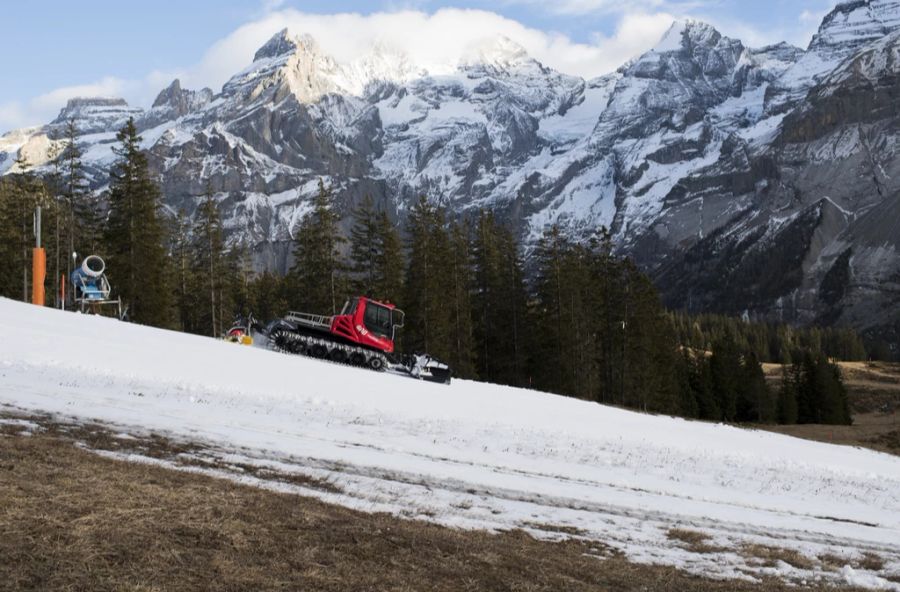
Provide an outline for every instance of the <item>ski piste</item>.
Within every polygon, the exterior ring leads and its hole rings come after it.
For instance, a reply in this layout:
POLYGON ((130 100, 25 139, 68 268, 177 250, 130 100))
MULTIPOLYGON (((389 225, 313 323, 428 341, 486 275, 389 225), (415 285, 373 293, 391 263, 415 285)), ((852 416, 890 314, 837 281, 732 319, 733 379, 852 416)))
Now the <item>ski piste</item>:
POLYGON ((283 318, 270 323, 264 331, 270 349, 283 353, 303 355, 349 365, 364 367, 380 372, 388 371, 427 381, 450 384, 452 372, 448 365, 425 353, 409 354, 396 354, 394 342, 397 329, 403 328, 405 315, 392 304, 379 302, 366 297, 353 297, 346 302, 340 314, 331 316, 299 312, 290 312, 283 318))

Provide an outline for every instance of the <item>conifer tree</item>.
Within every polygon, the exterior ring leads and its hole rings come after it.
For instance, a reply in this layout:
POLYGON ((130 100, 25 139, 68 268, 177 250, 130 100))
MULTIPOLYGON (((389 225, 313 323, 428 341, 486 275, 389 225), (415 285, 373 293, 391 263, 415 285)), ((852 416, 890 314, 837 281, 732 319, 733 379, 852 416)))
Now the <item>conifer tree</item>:
POLYGON ((363 201, 353 214, 354 223, 350 235, 350 256, 351 288, 354 294, 367 296, 380 301, 396 302, 401 295, 402 287, 403 257, 400 239, 386 212, 382 210, 377 211, 370 196, 366 196, 363 201))
POLYGON ((325 187, 324 182, 320 179, 318 193, 313 203, 313 211, 303 219, 295 233, 294 240, 294 263, 289 274, 290 293, 289 298, 290 305, 298 310, 328 314, 336 314, 346 295, 344 275, 345 268, 341 260, 339 247, 346 240, 339 234, 337 214, 333 210, 333 193, 325 187))
POLYGON ((128 307, 130 320, 139 323, 162 327, 174 325, 173 292, 168 284, 172 276, 169 269, 170 261, 166 249, 167 244, 166 227, 161 218, 159 190, 149 175, 147 159, 140 147, 140 140, 133 119, 129 120, 116 136, 121 145, 115 151, 118 158, 110 172, 109 215, 103 236, 110 282, 128 307))
POLYGON ((800 371, 798 363, 790 366, 786 365, 782 365, 782 378, 781 387, 778 398, 777 413, 779 423, 789 425, 798 423, 797 390, 800 378, 800 371))
POLYGON ((349 270, 352 275, 351 286, 354 294, 375 298, 378 290, 379 277, 378 260, 382 250, 380 236, 380 229, 372 197, 367 194, 360 204, 353 212, 353 225, 350 232, 349 270))
POLYGON ((272 321, 283 316, 288 310, 288 301, 286 295, 286 283, 284 278, 268 271, 264 271, 251 280, 248 287, 249 303, 249 311, 258 319, 264 322, 272 321))
POLYGON ((197 211, 192 236, 192 274, 195 280, 193 295, 198 323, 197 332, 217 337, 221 335, 226 329, 234 308, 230 289, 236 270, 226 251, 225 240, 217 206, 211 186, 207 185, 206 191, 197 211))
POLYGON ((569 245, 558 226, 552 226, 545 231, 538 243, 535 257, 537 268, 535 293, 536 303, 534 314, 536 318, 537 344, 535 371, 535 384, 540 388, 563 394, 574 395, 574 388, 570 381, 568 342, 563 325, 565 299, 563 289, 570 286, 564 273, 569 252, 569 245))
POLYGON ((448 261, 449 267, 448 279, 450 286, 449 297, 450 295, 451 323, 450 332, 452 341, 450 363, 456 376, 463 378, 476 378, 474 361, 472 315, 472 271, 470 251, 470 226, 465 222, 452 224, 449 233, 449 243, 452 260, 448 261))
POLYGON ((777 411, 774 403, 771 399, 764 373, 755 352, 750 350, 743 358, 737 394, 736 413, 736 419, 740 421, 764 423, 769 423, 775 421, 777 417, 777 411))
POLYGON ((404 303, 407 320, 403 340, 406 351, 427 352, 440 359, 450 360, 453 356, 453 324, 452 307, 448 305, 448 294, 452 294, 451 276, 447 263, 453 259, 446 229, 445 212, 432 204, 423 196, 412 207, 407 220, 408 256, 404 303))
POLYGON ((381 247, 380 252, 376 260, 376 264, 380 272, 378 277, 377 292, 378 297, 396 304, 402 296, 403 282, 404 257, 402 243, 398 232, 386 212, 382 210, 377 215, 378 233, 381 247))
POLYGON ((728 421, 735 421, 737 413, 737 404, 740 378, 742 369, 740 352, 736 343, 730 337, 726 337, 713 344, 713 352, 709 360, 713 389, 720 415, 717 419, 728 421))
POLYGON ((102 236, 103 220, 97 200, 90 190, 85 174, 82 160, 83 154, 77 142, 77 128, 74 120, 68 120, 66 127, 65 148, 60 156, 61 164, 61 191, 68 210, 67 237, 69 260, 76 251, 83 257, 98 253, 102 236))
MULTIPOLYGON (((32 249, 35 245, 34 222, 35 209, 39 205, 46 209, 50 215, 42 219, 43 236, 47 237, 47 223, 52 221, 53 213, 53 204, 47 193, 45 186, 31 171, 30 165, 25 159, 20 157, 16 161, 7 177, 1 180, 2 188, 0 195, 0 251, 0 276, 2 295, 11 298, 27 302, 31 301, 31 287, 32 249)), ((53 256, 52 250, 48 255, 53 256)))
POLYGON ((193 289, 195 282, 193 274, 191 242, 191 225, 184 210, 180 210, 172 222, 173 227, 170 233, 172 238, 173 278, 172 282, 175 287, 175 297, 178 321, 178 326, 182 332, 196 332, 197 323, 195 316, 195 303, 193 289))

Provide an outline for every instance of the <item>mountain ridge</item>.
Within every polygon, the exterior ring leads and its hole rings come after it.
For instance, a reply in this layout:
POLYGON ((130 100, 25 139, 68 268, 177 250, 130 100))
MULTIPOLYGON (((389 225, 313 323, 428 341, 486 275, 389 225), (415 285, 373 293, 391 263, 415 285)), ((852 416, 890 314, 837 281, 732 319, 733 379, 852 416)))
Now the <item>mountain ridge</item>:
POLYGON ((251 245, 256 268, 287 269, 291 231, 307 210, 319 178, 334 186, 340 211, 346 213, 366 194, 399 221, 416 197, 424 193, 458 215, 489 207, 518 232, 529 248, 547 225, 556 223, 578 238, 603 225, 612 229, 617 249, 633 258, 657 280, 669 304, 694 310, 724 310, 789 321, 847 323, 897 340, 900 314, 893 293, 896 253, 876 257, 864 249, 856 221, 873 207, 891 211, 898 195, 890 180, 897 113, 887 100, 894 86, 893 32, 900 29, 900 1, 856 0, 836 5, 805 50, 783 43, 752 49, 700 21, 676 21, 657 46, 609 74, 588 80, 548 69, 509 39, 489 39, 454 63, 430 68, 383 44, 353 62, 340 62, 322 52, 312 37, 281 30, 257 51, 253 62, 223 85, 221 92, 186 90, 175 80, 146 112, 109 100, 71 102, 55 121, 29 132, 13 132, 0 138, 0 173, 10 171, 14 153, 38 155, 60 139, 63 120, 75 115, 94 188, 102 189, 117 125, 134 115, 169 207, 192 212, 208 181, 213 187, 231 237, 251 245), (776 251, 792 264, 785 274, 800 280, 760 287, 748 267, 776 251), (847 258, 849 282, 835 304, 819 302, 815 293, 834 263, 847 258), (730 282, 728 290, 712 285, 699 296, 694 286, 730 282), (796 244, 786 239, 785 230, 807 239, 796 244), (852 213, 842 222, 833 209, 852 213), (874 294, 877 306, 864 304, 874 294))

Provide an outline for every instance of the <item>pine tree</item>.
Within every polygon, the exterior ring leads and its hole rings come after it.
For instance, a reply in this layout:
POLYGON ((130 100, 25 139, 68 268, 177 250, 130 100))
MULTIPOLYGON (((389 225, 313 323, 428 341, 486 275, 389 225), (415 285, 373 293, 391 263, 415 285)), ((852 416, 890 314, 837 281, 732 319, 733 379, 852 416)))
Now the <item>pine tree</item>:
POLYGON ((270 272, 265 271, 250 281, 248 288, 249 298, 249 310, 255 317, 264 322, 272 321, 283 316, 288 311, 287 291, 285 279, 270 272))
POLYGON ((403 263, 402 245, 397 232, 384 210, 376 211, 371 197, 367 196, 353 214, 354 222, 350 235, 350 264, 351 280, 350 284, 354 294, 367 296, 380 301, 395 302, 401 296, 403 263))
POLYGON ((453 293, 448 263, 453 260, 443 209, 434 206, 423 196, 412 207, 407 220, 408 256, 404 301, 407 317, 403 340, 406 351, 426 352, 440 359, 448 360, 453 358, 453 322, 452 307, 448 305, 448 295, 453 293))
POLYGON ((570 246, 558 226, 552 226, 545 231, 538 243, 535 256, 537 271, 535 295, 536 339, 537 345, 535 371, 535 383, 538 388, 564 394, 574 395, 575 390, 569 379, 572 374, 569 370, 570 360, 567 335, 564 329, 564 303, 569 299, 564 296, 564 288, 570 287, 565 276, 566 261, 569 256, 570 246))
POLYGON ((140 140, 133 119, 129 120, 117 135, 120 147, 115 150, 118 159, 110 172, 109 215, 103 238, 111 284, 129 308, 129 318, 137 323, 166 327, 174 324, 173 292, 168 284, 172 276, 169 269, 170 262, 166 250, 167 243, 166 228, 161 218, 159 190, 149 176, 147 158, 140 149, 140 140))
POLYGON ((53 233, 44 240, 47 247, 47 274, 51 281, 52 288, 48 290, 49 295, 53 296, 47 300, 56 308, 61 308, 65 295, 61 294, 62 287, 61 277, 67 268, 68 251, 65 240, 67 234, 68 214, 64 204, 62 193, 62 146, 58 143, 53 143, 47 154, 52 166, 48 174, 44 178, 50 200, 50 219, 47 220, 48 234, 53 233))
POLYGON ((313 204, 313 210, 300 224, 294 235, 294 264, 289 273, 289 283, 290 287, 289 304, 297 310, 327 314, 336 314, 346 294, 344 271, 339 249, 345 240, 339 233, 337 216, 333 209, 333 199, 331 191, 325 187, 324 182, 320 180, 318 193, 313 204))
POLYGON ((687 348, 681 348, 681 352, 677 359, 677 364, 676 368, 678 380, 679 404, 679 410, 676 414, 683 417, 692 418, 698 418, 700 413, 697 394, 694 385, 695 375, 698 371, 690 353, 687 348))
POLYGON ((353 225, 350 232, 350 261, 349 270, 352 275, 351 285, 354 294, 375 298, 377 289, 378 277, 377 260, 381 253, 380 230, 372 197, 367 195, 353 213, 353 225))
POLYGON ((380 252, 376 260, 376 265, 379 270, 377 289, 377 296, 381 299, 395 303, 402 297, 403 285, 404 254, 399 234, 386 212, 382 210, 377 215, 378 232, 381 248, 380 252))
MULTIPOLYGON (((0 199, 0 261, 0 276, 2 296, 27 302, 31 302, 31 286, 32 250, 35 245, 34 222, 35 209, 39 205, 48 209, 53 206, 44 185, 31 171, 30 164, 21 156, 15 163, 6 179, 2 179, 3 190, 0 199)), ((45 238, 48 219, 45 218, 42 225, 45 238)))
POLYGON ((795 364, 790 366, 786 365, 782 365, 782 378, 781 387, 778 398, 777 411, 778 423, 786 425, 796 424, 798 420, 797 391, 800 378, 800 370, 799 365, 795 364))
POLYGON ((172 240, 171 253, 172 251, 174 277, 172 283, 175 287, 175 297, 178 321, 178 326, 182 332, 197 332, 197 322, 195 316, 196 307, 193 289, 195 282, 192 263, 190 223, 184 210, 180 210, 172 222, 173 227, 170 233, 172 240))
POLYGON ((755 352, 751 351, 743 357, 740 379, 737 392, 736 417, 737 421, 768 423, 776 419, 776 411, 774 403, 771 399, 763 370, 755 352))
POLYGON ((195 280, 193 295, 196 306, 195 312, 198 320, 197 332, 217 337, 223 334, 234 310, 232 299, 231 284, 236 272, 227 252, 217 204, 211 188, 208 184, 204 197, 198 208, 192 235, 192 274, 195 280))
POLYGON ((471 379, 476 377, 473 347, 472 304, 472 271, 470 251, 470 227, 466 222, 451 225, 449 236, 451 257, 448 277, 450 288, 448 295, 452 298, 449 304, 451 315, 451 356, 448 361, 458 377, 471 379))
POLYGON ((718 419, 726 421, 735 421, 737 414, 737 403, 739 387, 739 381, 742 367, 740 353, 737 345, 732 338, 723 338, 713 345, 713 352, 709 360, 713 386, 718 408, 721 415, 718 419))
POLYGON ((77 143, 77 128, 74 120, 68 120, 66 127, 65 148, 61 155, 61 184, 62 194, 68 209, 67 239, 69 256, 77 252, 83 257, 99 252, 102 235, 103 220, 97 199, 91 192, 84 173, 83 154, 77 143))
POLYGON ((476 224, 472 249, 474 292, 471 300, 476 321, 474 326, 476 347, 477 373, 484 380, 490 382, 501 382, 496 366, 502 363, 499 345, 504 342, 506 335, 499 325, 501 321, 497 310, 500 300, 500 270, 501 264, 498 241, 498 233, 492 212, 482 211, 476 224))

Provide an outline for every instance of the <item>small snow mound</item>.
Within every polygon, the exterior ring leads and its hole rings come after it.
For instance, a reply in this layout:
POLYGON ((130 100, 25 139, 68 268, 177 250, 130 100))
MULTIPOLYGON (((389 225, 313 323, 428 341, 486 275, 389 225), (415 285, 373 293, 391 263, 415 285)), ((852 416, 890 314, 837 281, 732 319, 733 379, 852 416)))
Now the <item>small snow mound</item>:
POLYGON ((847 564, 840 571, 841 575, 847 584, 853 586, 876 590, 900 590, 900 586, 871 573, 856 570, 847 564))

